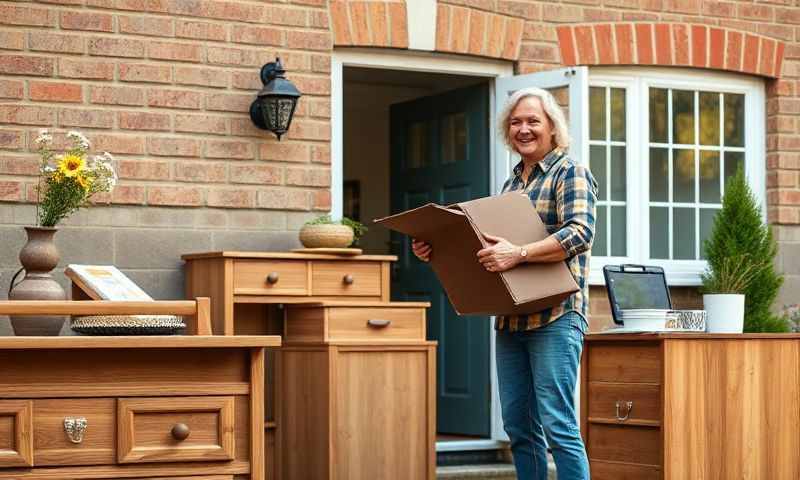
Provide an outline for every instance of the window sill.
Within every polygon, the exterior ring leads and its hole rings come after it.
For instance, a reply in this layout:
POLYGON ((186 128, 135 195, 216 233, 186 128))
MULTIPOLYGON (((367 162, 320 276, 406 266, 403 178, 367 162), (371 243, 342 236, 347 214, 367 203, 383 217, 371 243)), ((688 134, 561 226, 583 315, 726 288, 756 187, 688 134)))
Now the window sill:
POLYGON ((664 269, 666 277, 667 285, 671 287, 698 287, 702 285, 701 275, 705 270, 707 266, 707 261, 682 261, 652 260, 644 262, 636 262, 629 259, 621 258, 596 257, 591 259, 591 264, 589 278, 589 286, 605 286, 605 280, 603 274, 603 266, 608 265, 617 265, 633 263, 660 267, 664 269))

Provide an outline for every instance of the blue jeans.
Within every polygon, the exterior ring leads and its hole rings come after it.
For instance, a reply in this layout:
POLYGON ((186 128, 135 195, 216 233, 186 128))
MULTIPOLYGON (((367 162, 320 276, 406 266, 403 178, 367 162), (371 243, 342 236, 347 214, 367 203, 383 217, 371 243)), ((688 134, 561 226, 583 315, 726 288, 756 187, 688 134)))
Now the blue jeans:
POLYGON ((574 395, 586 324, 584 318, 574 312, 569 312, 546 326, 529 331, 513 332, 498 330, 496 337, 496 360, 504 428, 510 439, 518 480, 547 480, 547 445, 552 449, 559 480, 586 480, 590 478, 588 461, 579 428, 574 405, 574 395))

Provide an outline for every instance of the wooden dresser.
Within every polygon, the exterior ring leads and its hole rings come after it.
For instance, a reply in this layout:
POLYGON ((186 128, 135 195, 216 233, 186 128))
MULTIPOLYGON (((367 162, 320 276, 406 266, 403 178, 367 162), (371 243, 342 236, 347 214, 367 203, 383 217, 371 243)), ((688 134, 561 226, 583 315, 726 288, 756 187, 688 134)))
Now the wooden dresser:
POLYGON ((172 478, 205 480, 264 479, 264 380, 265 348, 280 346, 280 337, 249 337, 162 336, 158 337, 0 337, 0 479, 155 479, 172 478))
POLYGON ((738 479, 795 480, 800 478, 800 335, 747 334, 743 335, 677 334, 595 335, 586 336, 581 373, 581 425, 590 461, 593 480, 679 480, 738 479))

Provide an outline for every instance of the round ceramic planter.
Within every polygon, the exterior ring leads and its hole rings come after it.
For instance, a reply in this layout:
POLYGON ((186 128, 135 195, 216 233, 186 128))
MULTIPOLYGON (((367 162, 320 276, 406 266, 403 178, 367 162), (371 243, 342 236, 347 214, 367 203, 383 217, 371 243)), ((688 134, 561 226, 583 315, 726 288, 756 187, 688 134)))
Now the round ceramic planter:
POLYGON ((739 294, 705 294, 703 297, 704 308, 707 312, 706 325, 708 333, 743 333, 745 295, 739 294))
POLYGON ((353 231, 349 226, 336 224, 317 224, 313 225, 305 225, 300 229, 299 238, 302 244, 307 248, 345 248, 349 246, 353 243, 354 237, 353 231))

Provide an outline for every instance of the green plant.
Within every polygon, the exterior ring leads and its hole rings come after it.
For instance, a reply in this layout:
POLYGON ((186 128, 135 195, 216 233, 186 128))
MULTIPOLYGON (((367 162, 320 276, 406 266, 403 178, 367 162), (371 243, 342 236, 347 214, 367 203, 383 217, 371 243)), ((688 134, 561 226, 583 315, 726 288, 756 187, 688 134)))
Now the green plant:
POLYGON ((333 220, 329 214, 326 214, 309 221, 305 223, 308 225, 333 224, 338 224, 348 226, 353 230, 354 238, 354 244, 357 244, 358 240, 368 231, 368 227, 361 223, 344 216, 339 220, 333 220))
POLYGON ((773 262, 777 252, 777 245, 768 226, 763 221, 760 209, 752 192, 746 182, 744 174, 741 170, 726 183, 721 210, 715 219, 711 233, 704 243, 704 252, 708 262, 708 270, 703 277, 703 293, 743 293, 745 297, 744 332, 787 332, 789 328, 785 316, 777 316, 769 310, 783 282, 782 276, 775 272, 773 262))

